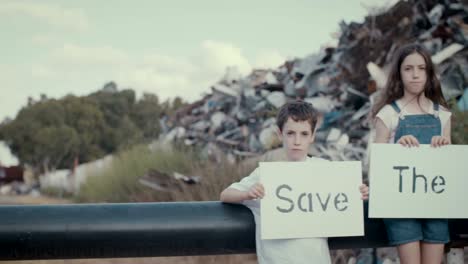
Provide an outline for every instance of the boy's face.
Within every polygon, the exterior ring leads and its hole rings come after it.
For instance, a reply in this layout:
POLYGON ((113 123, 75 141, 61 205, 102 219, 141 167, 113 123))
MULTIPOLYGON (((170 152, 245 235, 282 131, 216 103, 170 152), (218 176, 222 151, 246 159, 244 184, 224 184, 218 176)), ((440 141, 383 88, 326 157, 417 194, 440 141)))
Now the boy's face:
POLYGON ((288 118, 287 122, 284 125, 281 132, 278 128, 277 132, 279 137, 282 142, 285 149, 288 161, 304 161, 308 153, 309 147, 314 141, 315 133, 311 129, 311 124, 307 120, 301 121, 295 121, 291 118, 288 118))

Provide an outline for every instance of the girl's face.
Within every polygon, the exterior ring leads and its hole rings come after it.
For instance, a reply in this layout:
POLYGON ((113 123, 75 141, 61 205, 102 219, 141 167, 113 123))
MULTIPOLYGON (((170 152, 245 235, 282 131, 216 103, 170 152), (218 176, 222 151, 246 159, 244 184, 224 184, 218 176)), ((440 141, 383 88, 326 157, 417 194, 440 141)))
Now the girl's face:
POLYGON ((405 94, 412 95, 418 95, 422 93, 424 89, 427 80, 426 67, 426 63, 423 57, 418 53, 412 53, 405 58, 402 63, 400 67, 400 75, 404 86, 404 90, 405 94))

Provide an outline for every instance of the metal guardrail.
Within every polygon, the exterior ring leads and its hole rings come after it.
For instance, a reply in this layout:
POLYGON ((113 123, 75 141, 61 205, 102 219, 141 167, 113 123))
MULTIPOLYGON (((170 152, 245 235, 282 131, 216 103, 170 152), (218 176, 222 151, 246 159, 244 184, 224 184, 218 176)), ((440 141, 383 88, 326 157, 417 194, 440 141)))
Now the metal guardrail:
MULTIPOLYGON (((238 205, 224 204, 220 202, 172 202, 166 203, 87 204, 57 205, 0 205, 0 260, 62 259, 85 258, 109 258, 175 256, 229 254, 255 253, 255 226, 252 214, 248 208, 238 205)), ((365 237, 345 237, 329 238, 330 249, 359 248, 371 248, 388 246, 383 222, 379 219, 367 219, 367 203, 365 203, 365 237)), ((468 219, 451 221, 452 240, 456 243, 467 245, 468 219)))

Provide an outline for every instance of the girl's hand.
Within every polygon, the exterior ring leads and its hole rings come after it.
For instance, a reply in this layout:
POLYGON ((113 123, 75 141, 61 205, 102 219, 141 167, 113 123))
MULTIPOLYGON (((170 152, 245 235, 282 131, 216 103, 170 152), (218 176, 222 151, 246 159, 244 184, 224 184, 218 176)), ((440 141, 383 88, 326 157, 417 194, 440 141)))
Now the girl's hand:
POLYGON ((419 142, 418 141, 414 136, 410 135, 404 135, 406 136, 402 136, 397 142, 398 143, 402 145, 402 146, 409 147, 413 146, 417 147, 419 146, 419 142))
POLYGON ((369 196, 369 188, 366 184, 362 184, 359 188, 360 191, 362 196, 361 197, 362 200, 368 200, 369 196))
POLYGON ((434 147, 439 147, 441 146, 450 144, 450 142, 448 138, 443 136, 433 136, 431 140, 431 146, 434 147))
POLYGON ((247 193, 247 200, 258 199, 258 198, 260 199, 264 197, 264 186, 260 183, 255 183, 249 190, 247 193))

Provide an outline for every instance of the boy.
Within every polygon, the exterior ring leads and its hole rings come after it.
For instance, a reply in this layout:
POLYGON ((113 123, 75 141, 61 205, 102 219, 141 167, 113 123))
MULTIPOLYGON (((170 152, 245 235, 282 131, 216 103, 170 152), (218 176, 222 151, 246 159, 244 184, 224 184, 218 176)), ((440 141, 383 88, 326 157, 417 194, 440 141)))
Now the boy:
MULTIPOLYGON (((331 263, 327 241, 327 238, 276 239, 270 240, 261 240, 260 235, 260 201, 265 195, 263 186, 259 181, 259 174, 257 168, 251 174, 240 181, 232 184, 221 193, 220 200, 227 203, 241 203, 248 207, 253 213, 256 225, 256 247, 258 260, 260 264, 266 263, 270 264, 281 263, 331 263)), ((318 158, 311 158, 307 157, 309 147, 314 141, 318 114, 314 109, 311 104, 301 101, 287 103, 280 108, 277 117, 277 134, 281 141, 288 161, 292 162, 297 161, 326 162, 328 161, 318 158)), ((361 185, 360 190, 362 194, 362 199, 367 199, 368 195, 368 189, 366 185, 361 185)))

